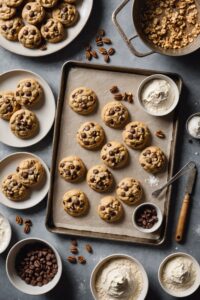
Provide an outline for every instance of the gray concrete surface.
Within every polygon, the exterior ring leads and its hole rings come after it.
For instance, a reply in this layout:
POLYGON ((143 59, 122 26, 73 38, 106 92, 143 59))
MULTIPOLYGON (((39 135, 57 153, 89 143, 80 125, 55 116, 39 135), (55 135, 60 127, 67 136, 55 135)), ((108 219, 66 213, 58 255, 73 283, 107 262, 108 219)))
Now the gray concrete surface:
MULTIPOLYGON (((147 300, 169 300, 174 299, 161 290, 157 278, 157 270, 162 259, 169 254, 176 251, 183 251, 193 255, 200 263, 200 202, 199 197, 200 191, 199 178, 196 185, 188 224, 187 237, 183 245, 178 245, 174 240, 174 234, 177 217, 184 191, 185 179, 181 178, 174 186, 173 190, 167 241, 164 246, 157 248, 99 240, 78 239, 81 250, 86 242, 90 242, 95 250, 93 255, 86 255, 88 262, 85 266, 79 265, 70 265, 66 260, 71 239, 65 236, 61 236, 50 233, 45 229, 44 220, 45 214, 46 200, 35 208, 19 213, 25 217, 30 217, 34 224, 30 236, 45 238, 57 248, 63 260, 63 274, 62 279, 56 288, 48 294, 36 297, 27 296, 16 290, 9 282, 6 275, 5 266, 7 251, 0 257, 0 300, 22 300, 47 299, 52 300, 56 299, 65 300, 92 300, 89 285, 89 280, 92 269, 101 258, 114 253, 125 253, 134 256, 144 265, 149 277, 150 287, 147 300)), ((16 68, 25 68, 38 73, 47 80, 56 96, 58 92, 62 64, 66 61, 72 59, 84 61, 84 45, 94 42, 95 34, 98 28, 104 28, 113 41, 117 54, 112 57, 112 64, 124 66, 155 69, 159 71, 165 71, 178 72, 184 79, 184 89, 182 98, 180 126, 176 156, 176 170, 190 160, 195 160, 199 168, 200 143, 195 140, 192 144, 188 142, 189 138, 185 130, 185 121, 190 114, 200 110, 200 68, 199 63, 200 51, 186 57, 176 58, 165 57, 157 54, 144 58, 135 58, 129 51, 112 24, 111 17, 113 11, 122 0, 94 0, 94 8, 89 22, 78 38, 70 45, 58 53, 48 57, 35 59, 17 56, 0 47, 0 73, 16 68)), ((51 157, 52 132, 41 142, 28 150, 41 156, 50 167, 51 157)), ((8 217, 12 225, 13 235, 11 246, 20 239, 27 237, 15 223, 15 217, 18 212, 0 205, 0 211, 8 217)), ((127 33, 133 33, 133 27, 130 7, 127 7, 125 12, 121 15, 120 19, 127 33)), ((6 155, 18 150, 0 144, 0 160, 6 155)), ((200 291, 187 299, 200 299, 200 291)), ((103 63, 103 59, 99 59, 98 63, 103 63)))

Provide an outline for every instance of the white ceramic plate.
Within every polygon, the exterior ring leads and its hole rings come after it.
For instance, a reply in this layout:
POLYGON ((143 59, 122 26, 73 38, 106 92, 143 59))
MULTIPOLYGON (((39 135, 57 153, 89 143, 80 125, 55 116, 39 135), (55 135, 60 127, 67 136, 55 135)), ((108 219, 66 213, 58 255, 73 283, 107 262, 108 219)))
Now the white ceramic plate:
POLYGON ((93 0, 79 0, 77 4, 77 10, 78 8, 80 18, 76 25, 66 30, 66 38, 62 41, 58 43, 52 44, 54 43, 48 43, 47 46, 47 50, 43 51, 40 49, 29 49, 24 47, 18 42, 12 42, 8 40, 7 40, 2 36, 0 34, 0 45, 4 48, 16 54, 33 57, 39 57, 48 55, 56 52, 60 50, 70 44, 80 33, 86 24, 90 16, 92 10, 93 4, 93 0))
POLYGON ((44 199, 48 192, 50 183, 50 174, 49 170, 47 166, 41 158, 37 156, 27 152, 17 152, 5 157, 4 159, 0 161, 0 186, 4 177, 5 177, 9 174, 15 172, 17 167, 21 161, 27 158, 35 158, 42 162, 43 167, 44 165, 46 175, 43 182, 38 186, 30 189, 30 194, 29 198, 23 201, 12 201, 5 197, 0 188, 0 203, 8 207, 16 209, 27 209, 32 207, 36 205, 42 201, 44 199))
POLYGON ((43 94, 43 98, 41 102, 36 106, 31 110, 36 113, 40 124, 40 129, 37 135, 32 138, 28 139, 21 139, 15 136, 11 131, 9 127, 9 122, 2 119, 0 119, 0 141, 5 144, 10 146, 22 148, 20 147, 26 147, 31 146, 37 143, 47 135, 53 124, 55 116, 55 109, 56 111, 55 103, 55 99, 50 87, 46 81, 38 75, 32 72, 25 70, 12 70, 7 72, 0 75, 0 91, 9 90, 15 90, 19 81, 26 78, 34 78, 40 83, 43 88, 44 93, 43 94))

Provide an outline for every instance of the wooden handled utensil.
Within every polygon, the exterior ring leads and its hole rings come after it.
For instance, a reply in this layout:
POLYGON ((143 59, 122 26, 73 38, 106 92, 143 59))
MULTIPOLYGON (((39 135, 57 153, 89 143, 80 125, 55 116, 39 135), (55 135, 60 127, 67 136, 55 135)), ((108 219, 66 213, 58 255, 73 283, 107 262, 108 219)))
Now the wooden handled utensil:
POLYGON ((177 242, 181 242, 183 239, 185 228, 187 221, 188 212, 190 205, 190 197, 194 186, 196 175, 196 171, 197 173, 196 166, 189 171, 189 173, 188 178, 185 190, 185 195, 182 204, 178 220, 178 223, 176 229, 176 234, 175 238, 177 242))

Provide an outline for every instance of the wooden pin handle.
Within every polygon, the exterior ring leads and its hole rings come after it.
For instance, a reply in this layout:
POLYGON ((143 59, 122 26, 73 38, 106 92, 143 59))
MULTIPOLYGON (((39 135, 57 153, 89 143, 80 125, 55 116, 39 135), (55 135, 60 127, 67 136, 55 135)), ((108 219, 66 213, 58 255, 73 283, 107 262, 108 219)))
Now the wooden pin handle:
POLYGON ((190 196, 187 192, 184 197, 180 212, 178 220, 178 222, 176 230, 176 236, 175 238, 177 242, 181 242, 182 241, 184 232, 187 219, 187 215, 189 207, 190 201, 190 196))

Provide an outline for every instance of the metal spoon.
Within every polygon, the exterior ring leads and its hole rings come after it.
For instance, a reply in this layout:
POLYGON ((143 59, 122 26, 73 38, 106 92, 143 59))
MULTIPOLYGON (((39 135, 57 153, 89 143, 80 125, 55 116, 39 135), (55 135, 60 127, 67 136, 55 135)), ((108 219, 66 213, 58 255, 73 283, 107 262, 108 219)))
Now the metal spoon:
POLYGON ((188 163, 175 174, 169 181, 160 188, 153 192, 152 195, 153 196, 156 198, 158 197, 163 190, 176 180, 184 174, 186 173, 193 168, 196 167, 195 163, 192 161, 191 161, 188 163))

